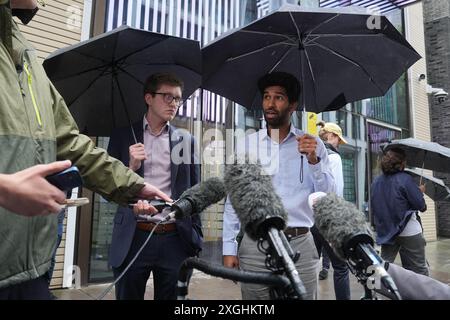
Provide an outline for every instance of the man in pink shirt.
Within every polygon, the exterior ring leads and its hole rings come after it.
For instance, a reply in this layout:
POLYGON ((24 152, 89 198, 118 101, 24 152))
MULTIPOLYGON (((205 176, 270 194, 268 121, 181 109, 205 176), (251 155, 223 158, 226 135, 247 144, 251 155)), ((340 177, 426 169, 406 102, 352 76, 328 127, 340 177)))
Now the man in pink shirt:
MULTIPOLYGON (((173 199, 178 199, 183 192, 200 181, 200 166, 195 153, 195 142, 193 137, 184 130, 178 130, 169 123, 175 116, 182 101, 183 82, 175 75, 167 73, 159 73, 149 76, 144 86, 144 99, 147 106, 147 112, 142 120, 130 126, 113 131, 109 144, 108 152, 134 171, 162 190, 173 199)), ((152 237, 136 260, 116 285, 116 299, 143 299, 148 278, 153 272, 154 284, 154 299, 159 300, 176 299, 176 287, 179 267, 186 258, 200 253, 202 242, 201 222, 198 214, 193 217, 170 221, 157 227, 152 237)), ((117 278, 128 265, 144 242, 162 214, 155 215, 152 222, 137 222, 131 208, 120 207, 115 215, 109 264, 113 267, 114 277, 117 278)))

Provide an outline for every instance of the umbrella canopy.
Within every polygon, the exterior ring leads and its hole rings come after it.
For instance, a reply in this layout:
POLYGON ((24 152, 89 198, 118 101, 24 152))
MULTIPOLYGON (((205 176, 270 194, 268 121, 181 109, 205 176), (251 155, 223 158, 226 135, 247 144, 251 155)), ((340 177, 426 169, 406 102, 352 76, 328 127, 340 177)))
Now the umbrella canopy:
POLYGON ((445 184, 442 180, 437 178, 428 176, 421 173, 421 170, 407 168, 405 171, 411 174, 416 182, 419 184, 421 182, 425 184, 425 192, 432 200, 437 201, 450 201, 450 190, 445 184))
POLYGON ((393 140, 389 143, 381 146, 382 151, 385 152, 393 148, 399 148, 404 150, 406 154, 407 166, 423 168, 435 171, 450 173, 450 149, 434 142, 428 142, 413 138, 409 138, 405 139, 393 140))
POLYGON ((257 80, 265 74, 275 71, 282 71, 294 74, 302 84, 302 93, 299 98, 300 105, 308 111, 317 112, 336 110, 348 103, 366 98, 384 95, 393 84, 420 56, 384 16, 377 16, 380 28, 370 28, 370 22, 373 16, 359 13, 353 9, 316 9, 312 12, 293 5, 285 5, 275 12, 244 27, 232 30, 218 38, 202 49, 203 63, 203 76, 202 87, 234 101, 248 108, 261 108, 261 98, 257 88, 257 80))
POLYGON ((175 74, 183 80, 185 86, 182 98, 188 98, 201 84, 201 57, 200 46, 197 41, 122 26, 116 29, 75 45, 58 50, 47 58, 44 62, 44 67, 49 77, 65 100, 82 133, 94 136, 109 136, 112 128, 128 125, 142 118, 146 108, 143 91, 143 84, 149 75, 156 72, 170 72, 175 74))

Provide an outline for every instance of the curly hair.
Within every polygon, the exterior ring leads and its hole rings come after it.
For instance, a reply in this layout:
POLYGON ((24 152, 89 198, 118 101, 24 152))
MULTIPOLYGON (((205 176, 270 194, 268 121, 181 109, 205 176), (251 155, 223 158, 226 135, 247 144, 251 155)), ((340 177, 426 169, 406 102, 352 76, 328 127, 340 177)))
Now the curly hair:
POLYGON ((391 175, 404 170, 404 166, 406 161, 406 155, 404 151, 404 150, 397 148, 393 148, 384 153, 382 158, 381 161, 381 168, 384 174, 387 175, 391 175))
POLYGON ((265 75, 260 78, 257 83, 261 95, 264 95, 265 88, 272 86, 279 86, 285 89, 288 99, 289 103, 293 103, 298 102, 299 95, 301 91, 301 87, 300 83, 297 78, 293 75, 289 73, 283 72, 273 72, 265 75))

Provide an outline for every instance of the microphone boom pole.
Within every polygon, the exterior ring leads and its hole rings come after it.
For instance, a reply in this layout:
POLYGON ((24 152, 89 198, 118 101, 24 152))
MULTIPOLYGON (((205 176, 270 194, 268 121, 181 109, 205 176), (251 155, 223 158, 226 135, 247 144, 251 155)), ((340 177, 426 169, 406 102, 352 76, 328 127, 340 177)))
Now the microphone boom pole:
POLYGON ((290 254, 287 252, 289 248, 291 252, 293 252, 285 237, 284 233, 274 228, 270 228, 268 231, 268 239, 271 245, 278 255, 282 260, 286 274, 290 280, 292 286, 294 290, 301 299, 306 295, 306 290, 300 278, 290 254), (288 249, 286 248, 286 243, 288 244, 288 249), (281 238, 284 237, 284 240, 281 238))

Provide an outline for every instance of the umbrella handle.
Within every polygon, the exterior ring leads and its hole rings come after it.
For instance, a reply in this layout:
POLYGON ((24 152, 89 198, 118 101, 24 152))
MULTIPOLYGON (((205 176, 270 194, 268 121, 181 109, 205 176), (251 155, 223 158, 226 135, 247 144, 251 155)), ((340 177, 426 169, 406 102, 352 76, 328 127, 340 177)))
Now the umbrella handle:
POLYGON ((419 185, 423 184, 422 183, 423 176, 424 166, 425 159, 424 158, 422 166, 422 170, 420 178, 419 185))

